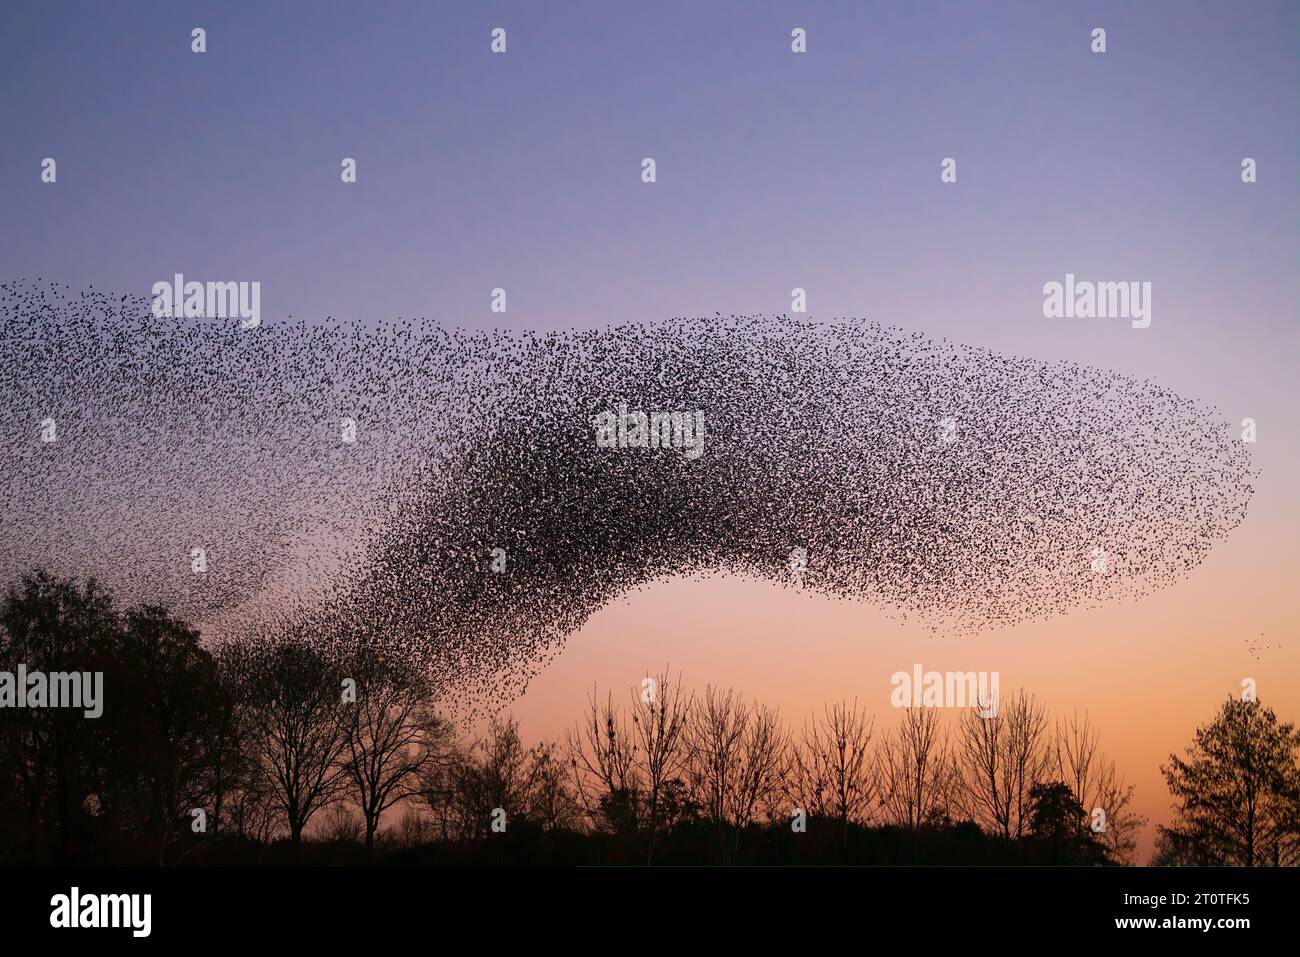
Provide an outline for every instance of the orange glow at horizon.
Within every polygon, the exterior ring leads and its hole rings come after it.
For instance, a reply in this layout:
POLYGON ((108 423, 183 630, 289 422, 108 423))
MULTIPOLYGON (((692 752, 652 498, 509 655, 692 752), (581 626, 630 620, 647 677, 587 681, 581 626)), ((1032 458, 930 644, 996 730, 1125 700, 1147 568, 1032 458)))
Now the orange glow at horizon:
POLYGON ((890 702, 891 675, 919 663, 928 671, 998 671, 1003 696, 1022 688, 1046 702, 1053 721, 1086 711, 1100 733, 1100 749, 1135 788, 1132 809, 1150 819, 1139 840, 1136 863, 1147 863, 1154 846, 1156 825, 1171 819, 1170 799, 1159 767, 1191 742, 1196 728, 1209 722, 1227 696, 1239 695, 1244 677, 1256 680, 1260 700, 1285 721, 1300 721, 1300 649, 1292 639, 1298 620, 1293 602, 1285 599, 1297 564, 1293 538, 1272 534, 1261 513, 1279 520, 1293 509, 1280 486, 1274 496, 1258 493, 1245 523, 1179 583, 1138 600, 976 635, 946 636, 866 605, 824 597, 796 585, 789 588, 724 576, 656 582, 601 609, 510 707, 527 741, 561 736, 580 719, 593 688, 625 703, 642 678, 666 668, 696 692, 708 685, 728 687, 776 708, 792 730, 826 702, 855 699, 874 716, 877 735, 893 726, 897 715, 890 702))

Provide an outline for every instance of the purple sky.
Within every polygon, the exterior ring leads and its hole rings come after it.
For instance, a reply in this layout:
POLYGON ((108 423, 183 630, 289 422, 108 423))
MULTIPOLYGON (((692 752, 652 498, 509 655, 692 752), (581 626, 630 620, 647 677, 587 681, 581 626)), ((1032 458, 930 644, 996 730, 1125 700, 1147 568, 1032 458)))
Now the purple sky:
POLYGON ((688 314, 788 311, 792 286, 806 287, 813 316, 858 315, 1000 349, 1157 372, 1171 349, 1211 355, 1294 328, 1297 242, 1297 9, 1294 4, 743 4, 563 5, 562 15, 533 4, 376 4, 246 5, 6 3, 2 17, 0 199, 8 226, 0 239, 3 273, 141 291, 179 270, 196 279, 260 279, 265 318, 425 316, 465 327, 555 328, 688 314), (1154 327, 1143 332, 1043 320, 1041 285, 1064 275, 1154 282, 1154 327), (508 29, 509 53, 495 57, 487 49, 492 26, 508 29), (507 288, 510 312, 498 317, 487 309, 492 286, 507 288), (1249 187, 1239 181, 1241 157, 1257 158, 1260 181, 1249 187), (341 157, 358 159, 359 183, 340 183, 341 157), (942 157, 958 159, 958 183, 938 182, 942 157), (39 182, 42 157, 58 159, 59 183, 39 182), (792 27, 808 29, 809 53, 790 53, 792 27), (191 27, 208 30, 208 53, 189 52, 191 27), (1092 27, 1107 28, 1108 53, 1089 52, 1092 27), (659 182, 640 182, 642 157, 657 159, 659 182))

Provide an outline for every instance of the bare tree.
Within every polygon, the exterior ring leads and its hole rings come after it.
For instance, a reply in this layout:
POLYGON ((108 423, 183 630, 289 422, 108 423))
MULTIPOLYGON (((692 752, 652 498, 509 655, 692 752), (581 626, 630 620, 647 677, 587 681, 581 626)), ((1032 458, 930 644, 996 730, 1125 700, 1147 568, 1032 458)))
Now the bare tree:
POLYGON ((821 716, 812 716, 805 722, 800 739, 791 747, 786 777, 788 794, 795 807, 812 815, 826 817, 837 821, 845 838, 850 823, 864 823, 870 820, 879 785, 879 778, 872 759, 871 744, 874 733, 874 718, 860 709, 856 699, 851 706, 843 701, 825 707, 821 716))
POLYGON ((976 706, 963 713, 959 721, 957 755, 961 772, 961 801, 964 813, 989 831, 1009 836, 1011 815, 1004 780, 1005 747, 1003 743, 1004 725, 999 715, 987 716, 976 706))
POLYGON ((1133 863, 1140 832, 1147 823, 1147 818, 1133 811, 1130 807, 1134 792, 1134 785, 1126 784, 1122 775, 1118 773, 1114 762, 1108 759, 1102 762, 1097 778, 1096 803, 1090 811, 1090 826, 1111 860, 1122 863, 1133 863))
POLYGON ((633 689, 632 719, 633 760, 637 781, 636 791, 643 795, 644 810, 641 815, 646 849, 646 863, 651 864, 658 839, 682 812, 688 754, 685 738, 693 699, 682 692, 680 674, 676 681, 669 681, 666 667, 659 675, 647 677, 639 690, 633 689))
POLYGON ((467 836, 470 822, 463 817, 463 802, 458 799, 457 791, 469 761, 469 756, 456 740, 450 725, 445 725, 443 735, 425 735, 424 746, 429 756, 419 773, 419 799, 429 812, 431 831, 442 840, 458 839, 467 836))
POLYGON ((425 842, 428 838, 430 823, 426 818, 422 816, 417 806, 412 802, 408 801, 404 806, 397 825, 395 839, 398 846, 405 848, 415 847, 425 842))
POLYGON ((266 791, 283 814, 292 842, 299 843, 305 827, 317 811, 339 799, 346 782, 342 761, 347 745, 342 716, 342 681, 333 663, 318 649, 294 637, 280 636, 241 645, 237 652, 241 699, 248 717, 250 753, 266 784, 266 791))
POLYGON ((532 786, 529 802, 529 817, 539 823, 546 830, 571 829, 578 824, 582 813, 569 788, 569 776, 559 751, 558 743, 542 742, 532 748, 530 753, 532 786))
POLYGON ((1031 788, 1042 781, 1050 765, 1051 752, 1047 738, 1048 716, 1046 707, 1022 690, 999 702, 999 710, 990 717, 978 705, 965 712, 959 723, 956 754, 959 762, 963 810, 987 830, 1008 839, 1022 837, 1029 820, 1031 788))
POLYGON ((733 823, 736 798, 741 788, 746 734, 750 717, 750 706, 732 689, 722 692, 708 685, 703 696, 695 702, 688 727, 688 772, 693 793, 707 820, 718 825, 733 823))
POLYGON ((347 677, 355 683, 355 702, 345 702, 342 717, 345 744, 344 765, 352 790, 351 797, 361 811, 365 824, 365 844, 368 851, 373 850, 375 836, 384 812, 419 789, 421 769, 443 748, 443 740, 450 732, 449 726, 432 711, 432 686, 420 668, 369 647, 350 655, 347 677))
POLYGON ((736 851, 743 831, 762 812, 771 812, 773 799, 781 792, 787 743, 777 712, 762 705, 748 703, 732 689, 722 692, 708 685, 703 696, 692 705, 686 731, 687 776, 693 799, 708 821, 717 826, 728 862, 736 851))
POLYGON ((494 822, 499 819, 508 825, 511 820, 527 819, 533 806, 536 766, 519 735, 517 722, 512 716, 503 720, 493 717, 486 736, 475 743, 470 760, 462 764, 457 775, 455 793, 461 805, 461 818, 467 827, 469 837, 477 839, 489 833, 494 822))
POLYGON ((938 823, 948 816, 947 804, 950 768, 946 734, 942 728, 939 712, 935 708, 920 707, 904 709, 900 724, 886 739, 882 751, 884 782, 880 801, 889 821, 915 831, 926 823, 938 823))
POLYGON ((666 667, 660 674, 646 677, 638 687, 631 688, 631 706, 624 714, 609 695, 601 705, 593 691, 585 720, 566 737, 565 750, 573 774, 575 797, 594 826, 636 837, 648 864, 652 862, 657 841, 685 812, 686 773, 688 760, 687 733, 693 698, 683 692, 680 679, 670 680, 666 667))
POLYGON ((356 844, 360 842, 363 831, 363 822, 342 803, 334 803, 325 814, 323 826, 319 827, 317 832, 325 842, 337 844, 356 844))
POLYGON ((602 705, 593 689, 585 718, 566 736, 564 749, 570 765, 576 799, 593 826, 617 833, 636 833, 639 827, 640 782, 636 761, 636 744, 634 731, 609 694, 602 705))
POLYGON ((761 819, 772 817, 776 798, 782 790, 785 769, 784 759, 788 744, 788 735, 780 723, 779 712, 756 702, 748 711, 741 743, 740 761, 732 803, 731 818, 738 831, 761 819))
POLYGON ((1034 785, 1044 781, 1050 766, 1049 715, 1045 704, 1038 702, 1036 698, 1021 691, 1007 703, 1005 714, 1008 725, 1007 789, 1014 822, 1014 834, 1018 839, 1024 835, 1031 808, 1030 792, 1034 785))
POLYGON ((1074 799, 1084 812, 1079 824, 1080 835, 1092 834, 1115 862, 1130 862, 1136 847, 1138 833, 1146 822, 1146 818, 1133 812, 1130 807, 1134 789, 1117 772, 1114 762, 1105 757, 1099 750, 1099 734, 1085 710, 1081 718, 1077 711, 1067 720, 1058 721, 1053 759, 1053 774, 1070 789, 1074 799))

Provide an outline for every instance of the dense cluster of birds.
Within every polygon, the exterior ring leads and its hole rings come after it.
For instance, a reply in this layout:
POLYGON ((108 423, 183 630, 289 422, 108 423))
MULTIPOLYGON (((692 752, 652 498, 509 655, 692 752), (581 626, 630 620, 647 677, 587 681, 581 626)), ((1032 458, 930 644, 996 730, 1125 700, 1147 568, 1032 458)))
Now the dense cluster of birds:
POLYGON ((36 566, 79 577, 92 574, 132 600, 162 604, 200 625, 211 639, 276 632, 353 633, 426 665, 451 703, 512 698, 596 610, 626 592, 666 578, 730 573, 872 603, 945 629, 981 630, 1146 593, 1183 577, 1243 519, 1252 493, 1249 450, 1217 412, 1152 383, 1077 365, 1013 358, 848 319, 821 324, 799 316, 724 316, 541 334, 459 331, 423 321, 275 323, 244 330, 237 320, 155 318, 147 298, 22 280, 0 284, 0 391, 7 414, 0 429, 1 581, 36 566), (628 411, 702 414, 702 454, 597 442, 600 415, 628 411))

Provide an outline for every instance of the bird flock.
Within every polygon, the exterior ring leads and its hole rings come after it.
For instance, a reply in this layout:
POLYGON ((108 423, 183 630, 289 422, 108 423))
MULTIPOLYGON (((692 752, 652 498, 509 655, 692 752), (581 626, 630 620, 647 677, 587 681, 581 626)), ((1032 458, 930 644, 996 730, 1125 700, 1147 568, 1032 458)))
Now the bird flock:
POLYGON ((200 626, 211 641, 276 633, 355 635, 423 664, 452 707, 513 699, 597 609, 630 591, 675 576, 739 575, 871 604, 946 630, 980 631, 1137 596, 1184 578, 1246 515, 1253 475, 1248 448, 1219 413, 1156 384, 1078 365, 1009 357, 847 318, 823 324, 801 316, 719 316, 539 334, 464 331, 417 319, 382 324, 266 322, 251 330, 234 321, 154 317, 148 298, 25 280, 0 283, 0 391, 7 414, 0 432, 0 583, 35 567, 107 583, 128 601, 164 605, 200 626), (703 425, 701 454, 597 442, 600 417, 622 409, 695 415, 703 425))

